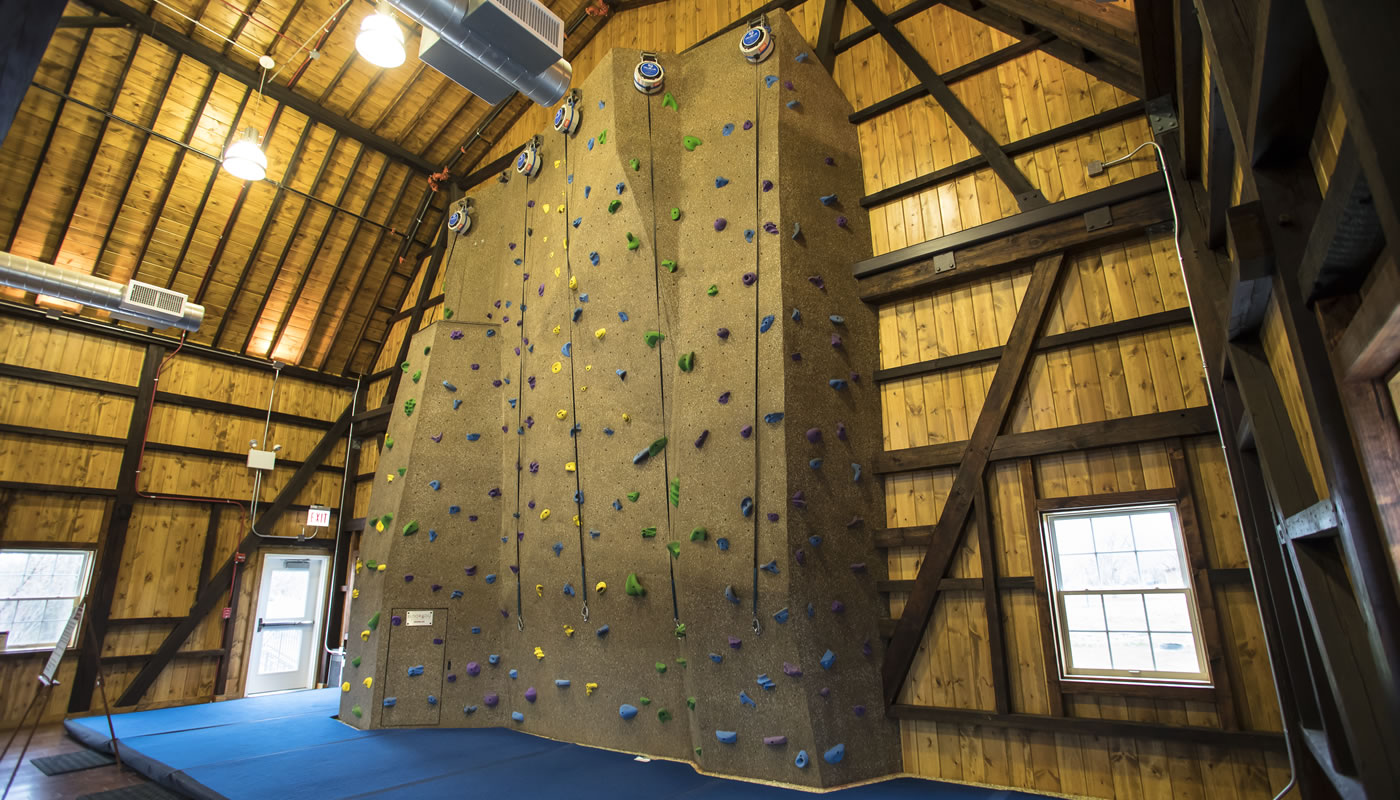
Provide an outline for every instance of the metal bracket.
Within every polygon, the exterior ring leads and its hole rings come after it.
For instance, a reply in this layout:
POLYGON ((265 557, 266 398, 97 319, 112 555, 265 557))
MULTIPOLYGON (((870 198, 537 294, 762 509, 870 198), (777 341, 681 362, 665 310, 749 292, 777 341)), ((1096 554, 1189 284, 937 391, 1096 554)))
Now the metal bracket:
POLYGON ((1090 232, 1099 230, 1113 226, 1113 220, 1110 207, 1106 206, 1102 206, 1083 213, 1086 231, 1090 232))
POLYGON ((1014 196, 1019 208, 1025 210, 1046 205, 1048 202, 1041 192, 1035 188, 1029 191, 1014 196))
POLYGON ((1176 113, 1169 96, 1164 96, 1145 101, 1144 105, 1147 112, 1149 122, 1152 132, 1156 135, 1175 130, 1179 127, 1176 113))
POLYGON ((934 272, 937 274, 950 271, 956 268, 955 257, 955 253, 951 250, 934 254, 933 260, 934 272))

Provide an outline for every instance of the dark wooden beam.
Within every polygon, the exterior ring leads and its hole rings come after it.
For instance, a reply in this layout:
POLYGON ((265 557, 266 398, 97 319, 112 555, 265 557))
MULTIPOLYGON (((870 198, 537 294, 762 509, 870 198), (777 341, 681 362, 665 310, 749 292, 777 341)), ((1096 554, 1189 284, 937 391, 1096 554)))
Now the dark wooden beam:
POLYGON ((1061 664, 1052 621, 1053 596, 1044 549, 1045 543, 1033 462, 1030 457, 1021 457, 1017 464, 1021 494, 1021 500, 1034 580, 1036 626, 1041 653, 1043 674, 1046 685, 1046 701, 1051 715, 1058 717, 1065 715, 1064 697, 1060 689, 1061 675, 1061 664))
POLYGON ((79 486, 12 481, 0 481, 0 490, 42 494, 68 494, 86 496, 116 497, 116 490, 111 488, 79 486))
MULTIPOLYGON (((1178 108, 1177 83, 1175 22, 1178 16, 1173 2, 1158 0, 1134 5, 1138 51, 1144 88, 1144 99, 1150 100, 1166 96, 1173 100, 1172 106, 1178 108)), ((1196 62, 1187 65, 1183 63, 1184 71, 1194 71, 1199 79, 1200 71, 1196 62)))
POLYGON ((1283 734, 1258 731, 1229 731, 1218 728, 1105 719, 1017 713, 1006 714, 970 709, 931 707, 891 704, 888 713, 892 718, 947 723, 964 726, 986 726, 1022 729, 1049 733, 1107 738, 1116 737, 1167 741, 1234 749, 1265 750, 1276 753, 1285 752, 1283 734))
MULTIPOLYGON (((188 395, 158 391, 155 396, 156 402, 209 411, 228 415, 260 420, 266 419, 268 415, 265 408, 252 407, 188 395)), ((277 411, 273 411, 270 418, 274 422, 324 430, 333 426, 333 422, 314 417, 277 411)))
POLYGON ((1234 142, 1230 135, 1223 99, 1217 82, 1213 77, 1209 89, 1209 113, 1207 121, 1207 151, 1203 174, 1207 191, 1207 203, 1205 214, 1204 244, 1213 249, 1225 245, 1228 212, 1233 202, 1233 185, 1236 162, 1234 142))
MULTIPOLYGON (((940 74, 943 81, 951 85, 1040 49, 1055 37, 1047 31, 1040 31, 1023 37, 1018 42, 940 74)), ((852 124, 858 124, 874 118, 928 95, 928 88, 922 84, 918 84, 851 113, 848 118, 852 124)))
MULTIPOLYGON (((1001 150, 1008 156, 1016 156, 1082 136, 1107 126, 1143 116, 1142 104, 1133 102, 1003 145, 1001 150)), ((989 166, 987 158, 981 154, 872 193, 861 198, 860 205, 869 208, 895 201, 946 182, 972 173, 989 166)))
MULTIPOLYGON (((990 460, 995 461, 1152 441, 1171 437, 1214 433, 1217 429, 1210 407, 1192 407, 1184 410, 1154 413, 1016 434, 1005 434, 998 437, 991 450, 990 460)), ((962 441, 882 452, 876 456, 873 471, 878 474, 925 470, 958 465, 961 461, 968 442, 962 441)))
POLYGON ((988 165, 1011 192, 1022 211, 1040 208, 1046 205, 1045 197, 1020 171, 998 142, 972 114, 922 56, 872 0, 851 0, 919 81, 928 89, 929 93, 948 117, 967 138, 974 148, 987 159, 988 165))
POLYGON ((1252 162, 1256 167, 1307 158, 1328 80, 1326 67, 1305 8, 1305 0, 1257 0, 1257 27, 1245 123, 1252 162))
MULTIPOLYGON (((913 17, 939 4, 941 0, 915 0, 905 5, 888 13, 889 19, 896 24, 913 17)), ((876 29, 872 25, 868 25, 840 39, 836 43, 834 49, 837 54, 841 53, 868 39, 877 35, 876 29)))
POLYGON ((1231 259, 1231 273, 1228 283, 1226 334, 1230 341, 1255 331, 1262 325, 1272 295, 1273 259, 1266 227, 1259 218, 1260 212, 1257 201, 1232 208, 1227 214, 1227 243, 1231 259))
POLYGON ((200 589, 185 621, 180 624, 165 638, 152 657, 133 678, 115 704, 120 706, 136 704, 193 631, 229 588, 238 557, 258 545, 262 539, 253 531, 258 528, 269 530, 289 507, 317 468, 348 432, 352 406, 348 404, 335 423, 324 435, 303 464, 256 519, 249 531, 215 574, 200 589))
POLYGON ((1361 167, 1360 157, 1354 139, 1345 133, 1338 149, 1337 161, 1308 239, 1300 267, 1299 280, 1303 297, 1310 302, 1318 297, 1359 290, 1385 244, 1372 193, 1361 167))
MULTIPOLYGON (((1065 260, 1063 252, 1038 259, 1012 327, 1003 357, 999 362, 936 526, 929 552, 919 569, 916 587, 910 594, 887 651, 882 673, 886 701, 892 705, 898 700, 933 610, 938 591, 938 581, 943 578, 960 539, 977 489, 982 485, 994 442, 1004 422, 1014 394, 1023 381, 1030 359, 1031 347, 1050 307, 1065 260)), ((861 6, 869 0, 854 0, 861 6)))
POLYGON ((201 557, 199 574, 197 584, 201 586, 207 583, 217 549, 219 534, 218 530, 221 516, 222 505, 216 504, 210 506, 208 523, 201 557))
MULTIPOLYGON (((1189 306, 1104 324, 1091 326, 1039 338, 1034 344, 1032 352, 1037 353, 1111 339, 1128 334, 1192 324, 1192 318, 1189 306)), ((884 369, 876 370, 874 378, 877 382, 899 380, 949 369, 999 360, 1005 348, 998 346, 884 369)))
POLYGON ((1010 687, 1005 649, 999 581, 994 550, 995 539, 991 519, 989 492, 984 478, 979 482, 974 502, 975 520, 982 574, 982 587, 987 641, 996 713, 1010 713, 1009 693, 1010 687))
POLYGON ((77 28, 81 29, 94 28, 120 28, 131 27, 127 21, 115 17, 86 15, 88 16, 62 16, 58 23, 57 28, 77 28))
POLYGON ((1383 379, 1400 358, 1400 267, 1392 254, 1388 252, 1380 258, 1358 307, 1333 349, 1333 357, 1347 381, 1371 381, 1383 379))
POLYGON ((1104 493, 1089 495, 1042 498, 1035 501, 1035 508, 1039 512, 1101 508, 1105 507, 1176 502, 1180 493, 1177 488, 1150 490, 1138 490, 1104 493))
POLYGON ((1203 59, 1200 27, 1196 22, 1191 0, 1172 0, 1174 21, 1175 62, 1183 67, 1176 70, 1175 97, 1179 131, 1180 155, 1186 178, 1198 178, 1202 169, 1202 105, 1203 79, 1202 70, 1196 67, 1203 59))
MULTIPOLYGON (((80 432, 46 429, 0 422, 0 433, 36 438, 65 441, 72 441, 95 446, 112 447, 123 447, 127 441, 122 438, 80 432)), ((146 442, 146 452, 159 452, 239 463, 245 463, 248 454, 159 442, 146 442)), ((302 462, 291 459, 278 459, 278 467, 294 469, 300 466, 302 462)), ((324 464, 319 470, 339 474, 342 468, 324 464)))
MULTIPOLYGON (((1034 3, 1029 0, 980 0, 987 6, 1000 11, 1036 27, 1051 30, 1059 38, 1071 43, 1099 58, 1109 61, 1122 68, 1141 74, 1143 69, 1139 54, 1133 44, 1093 25, 1068 15, 1056 13, 1052 8, 1034 3)), ((1146 99, 1158 96, 1163 92, 1149 93, 1140 96, 1146 99)), ((1147 5, 1161 5, 1159 2, 1147 5)))
POLYGON ((98 12, 123 19, 139 30, 178 53, 192 57, 218 72, 251 88, 260 88, 267 97, 370 147, 379 151, 421 173, 428 174, 436 171, 436 167, 418 155, 407 150, 397 143, 362 127, 336 114, 317 101, 275 81, 262 86, 261 75, 256 69, 242 65, 223 54, 154 19, 149 15, 118 0, 91 0, 87 3, 98 12))
POLYGON ((834 70, 837 40, 840 36, 844 15, 846 0, 825 0, 819 27, 818 37, 815 52, 816 57, 830 74, 834 70))
POLYGON ((65 373, 12 364, 0 364, 0 377, 4 377, 109 394, 131 397, 136 397, 139 392, 139 387, 113 382, 81 377, 65 373))
POLYGON ((141 445, 145 440, 160 367, 165 356, 165 349, 158 345, 149 345, 145 353, 118 475, 114 501, 102 540, 102 545, 87 602, 86 621, 94 635, 82 639, 79 661, 74 675, 68 707, 69 713, 83 712, 90 708, 92 694, 98 674, 98 663, 117 586, 125 541, 135 503, 137 499, 141 445))

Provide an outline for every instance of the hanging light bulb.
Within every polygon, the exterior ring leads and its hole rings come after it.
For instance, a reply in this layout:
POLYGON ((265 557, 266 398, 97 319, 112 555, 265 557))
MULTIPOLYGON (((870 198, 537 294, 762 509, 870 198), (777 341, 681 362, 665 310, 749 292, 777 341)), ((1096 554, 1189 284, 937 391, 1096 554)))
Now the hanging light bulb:
POLYGON ((392 16, 392 11, 387 2, 379 2, 375 13, 368 16, 363 20, 356 42, 356 48, 360 55, 374 65, 385 68, 393 68, 402 64, 406 58, 404 33, 392 16))
POLYGON ((239 139, 232 144, 226 152, 223 162, 224 169, 234 176, 243 180, 258 181, 265 179, 267 167, 267 160, 258 141, 258 130, 253 127, 247 127, 239 139))

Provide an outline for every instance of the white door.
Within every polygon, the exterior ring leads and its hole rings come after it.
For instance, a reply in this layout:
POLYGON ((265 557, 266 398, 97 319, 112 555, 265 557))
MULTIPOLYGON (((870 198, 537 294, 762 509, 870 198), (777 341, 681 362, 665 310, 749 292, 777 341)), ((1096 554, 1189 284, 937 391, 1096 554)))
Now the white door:
POLYGON ((325 574, 329 556, 270 554, 264 557, 244 694, 251 694, 313 688, 314 672, 319 651, 325 600, 325 574))

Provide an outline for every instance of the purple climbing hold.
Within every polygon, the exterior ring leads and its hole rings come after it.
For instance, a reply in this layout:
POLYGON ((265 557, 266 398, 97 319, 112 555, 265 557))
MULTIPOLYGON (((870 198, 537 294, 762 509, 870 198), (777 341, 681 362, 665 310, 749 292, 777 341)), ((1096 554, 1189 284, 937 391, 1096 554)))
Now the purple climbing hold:
POLYGON ((528 201, 527 202, 527 208, 532 208, 536 205, 534 200, 530 200, 528 201))
POLYGON ((492 692, 484 695, 483 702, 488 708, 493 708, 499 703, 499 697, 497 693, 492 692))
POLYGON ((768 521, 771 523, 775 523, 779 521, 780 517, 778 513, 774 512, 767 512, 766 516, 768 521))
POLYGON ((391 617, 391 624, 394 626, 398 626, 402 624, 402 618, 397 615, 391 617))
POLYGON ((853 708, 853 712, 855 716, 859 718, 865 716, 867 710, 864 705, 855 705, 853 708))
POLYGON ((481 669, 479 663, 473 661, 468 663, 466 667, 466 673, 471 676, 475 677, 480 673, 481 669))
POLYGON ((856 383, 860 382, 860 373, 856 372, 849 373, 849 378, 851 382, 856 383))
POLYGON ((839 600, 834 600, 831 604, 831 612, 834 614, 839 614, 844 613, 845 607, 843 602, 839 600))
POLYGON ((725 230, 727 226, 727 220, 724 218, 717 218, 714 222, 714 228, 717 232, 725 230))
POLYGON ((537 698, 537 692, 534 687, 530 687, 524 692, 524 696, 527 701, 533 703, 537 698))
POLYGON ((746 425, 741 428, 740 432, 741 438, 748 439, 752 435, 753 429, 752 425, 746 425))
POLYGON ((474 576, 477 571, 477 566, 473 565, 465 568, 465 574, 468 576, 474 576))
MULTIPOLYGON (((531 474, 537 474, 539 469, 539 465, 537 461, 533 461, 527 466, 531 474)), ((533 504, 533 501, 530 502, 533 504)))
POLYGON ((793 352, 790 357, 792 361, 797 362, 802 361, 802 356, 800 352, 793 352))
POLYGON ((845 422, 837 422, 837 438, 844 442, 847 438, 847 434, 845 422))
POLYGON ((824 163, 828 166, 834 166, 835 163, 833 158, 830 156, 824 157, 824 163))
POLYGON ((453 330, 450 335, 450 338, 454 340, 460 340, 464 335, 461 330, 453 330))
POLYGON ((863 642, 862 649, 862 654, 867 657, 870 657, 873 653, 873 649, 868 639, 863 642))
POLYGON ((744 286, 751 286, 755 284, 758 278, 755 272, 746 272, 740 277, 744 286))
POLYGON ((838 216, 835 221, 836 226, 844 228, 847 227, 848 221, 845 216, 838 216))
POLYGON ((827 687, 822 687, 819 691, 819 695, 824 698, 828 698, 830 695, 830 689, 827 687))
POLYGON ((820 276, 809 276, 808 281, 813 284, 816 288, 824 290, 825 286, 823 278, 820 276))
POLYGON ((784 82, 784 87, 789 90, 793 90, 794 88, 793 82, 789 80, 784 82))
POLYGON ((695 446, 697 449, 703 447, 703 446, 707 439, 709 434, 709 430, 704 430, 697 438, 695 441, 695 446))
POLYGON ((792 504, 795 508, 804 509, 806 508, 806 500, 804 491, 800 490, 793 494, 791 500, 792 504))
POLYGON ((764 222, 763 229, 767 234, 776 235, 779 231, 778 227, 775 223, 771 222, 764 222))
POLYGON ((765 745, 776 746, 786 745, 787 741, 787 736, 771 736, 769 737, 764 737, 763 741, 765 745))
POLYGON ((718 397, 718 401, 720 405, 725 405, 730 401, 731 392, 725 391, 718 397))
POLYGON ((738 637, 730 636, 728 638, 728 643, 731 649, 737 650, 741 648, 742 642, 738 637))
POLYGON ((795 551, 794 557, 799 566, 805 565, 805 551, 798 549, 800 550, 795 551))
POLYGON ((832 347, 835 348, 840 349, 844 346, 841 337, 836 334, 832 334, 830 341, 832 347))
POLYGON ((771 190, 774 184, 771 180, 765 179, 762 182, 761 187, 763 192, 767 192, 771 190))
POLYGON ((867 570, 867 565, 863 562, 858 562, 850 565, 850 570, 855 574, 864 574, 867 570))
POLYGON ((488 491, 488 496, 493 498, 497 498, 501 497, 502 493, 499 488, 494 488, 488 491))
POLYGON ((801 677, 803 673, 801 669, 795 665, 787 662, 783 662, 782 669, 785 674, 791 677, 801 677))
POLYGON ((410 583, 413 581, 414 577, 412 574, 404 574, 404 580, 406 583, 410 583))
POLYGON ((805 435, 809 442, 815 444, 822 440, 821 429, 813 427, 815 428, 808 429, 805 435))
POLYGON ((725 327, 722 327, 717 330, 717 335, 721 340, 725 340, 729 337, 730 333, 729 329, 725 327))
POLYGON ((743 125, 743 130, 747 131, 752 129, 753 125, 752 121, 746 120, 743 125))

